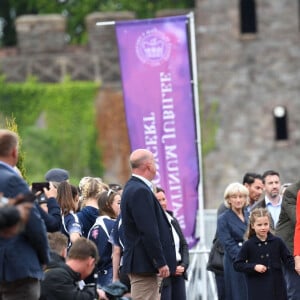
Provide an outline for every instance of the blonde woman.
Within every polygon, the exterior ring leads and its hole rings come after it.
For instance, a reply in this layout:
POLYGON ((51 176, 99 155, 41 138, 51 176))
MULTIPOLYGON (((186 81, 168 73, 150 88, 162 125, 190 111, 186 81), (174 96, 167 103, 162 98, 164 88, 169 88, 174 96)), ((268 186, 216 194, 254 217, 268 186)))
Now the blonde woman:
POLYGON ((217 228, 217 236, 221 243, 224 249, 224 269, 225 289, 226 299, 237 300, 247 299, 247 288, 245 275, 234 270, 233 263, 242 247, 244 235, 247 229, 248 219, 248 214, 246 208, 249 193, 248 189, 243 185, 239 183, 231 183, 226 187, 224 194, 224 204, 228 209, 218 217, 217 228))
POLYGON ((79 219, 81 225, 82 231, 82 235, 87 238, 89 231, 94 224, 96 220, 99 215, 99 211, 98 200, 99 196, 103 191, 108 190, 108 186, 102 182, 101 178, 89 177, 85 177, 81 179, 79 184, 81 207, 80 211, 78 211, 77 215, 79 219))

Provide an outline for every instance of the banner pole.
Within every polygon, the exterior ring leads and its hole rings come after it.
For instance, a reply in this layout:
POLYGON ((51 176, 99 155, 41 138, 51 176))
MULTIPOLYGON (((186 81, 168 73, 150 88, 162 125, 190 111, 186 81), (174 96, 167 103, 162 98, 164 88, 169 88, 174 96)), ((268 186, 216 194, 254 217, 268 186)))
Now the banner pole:
POLYGON ((195 32, 195 23, 194 14, 195 13, 191 12, 187 15, 189 19, 190 40, 191 48, 192 74, 192 79, 194 99, 195 115, 196 123, 197 139, 197 143, 198 157, 200 178, 198 188, 198 218, 196 226, 197 226, 196 231, 198 230, 200 238, 200 246, 205 246, 205 242, 204 217, 204 213, 203 190, 203 180, 202 161, 202 157, 201 134, 200 118, 199 99, 198 78, 197 67, 196 45, 195 32))
POLYGON ((201 289, 201 296, 203 300, 207 300, 208 298, 207 284, 206 259, 207 251, 205 243, 206 240, 204 226, 205 226, 204 217, 204 210, 203 187, 202 155, 201 137, 200 114, 199 95, 198 82, 197 63, 196 48, 195 27, 195 23, 194 14, 195 13, 191 12, 187 15, 190 20, 189 24, 190 34, 191 54, 192 68, 192 79, 194 98, 195 118, 196 122, 197 138, 198 162, 199 162, 199 172, 200 176, 198 188, 198 210, 196 226, 196 234, 199 233, 200 239, 199 243, 196 245, 196 249, 204 251, 204 254, 200 256, 196 255, 197 265, 201 271, 200 283, 201 289))

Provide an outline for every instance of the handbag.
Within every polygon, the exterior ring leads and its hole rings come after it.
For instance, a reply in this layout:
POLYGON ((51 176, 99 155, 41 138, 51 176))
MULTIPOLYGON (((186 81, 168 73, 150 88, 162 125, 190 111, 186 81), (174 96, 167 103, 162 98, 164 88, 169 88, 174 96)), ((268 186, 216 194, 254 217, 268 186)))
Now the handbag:
POLYGON ((224 271, 223 263, 224 251, 223 247, 220 242, 216 237, 213 242, 213 244, 209 254, 209 256, 206 268, 209 271, 211 271, 215 273, 223 273, 224 271))

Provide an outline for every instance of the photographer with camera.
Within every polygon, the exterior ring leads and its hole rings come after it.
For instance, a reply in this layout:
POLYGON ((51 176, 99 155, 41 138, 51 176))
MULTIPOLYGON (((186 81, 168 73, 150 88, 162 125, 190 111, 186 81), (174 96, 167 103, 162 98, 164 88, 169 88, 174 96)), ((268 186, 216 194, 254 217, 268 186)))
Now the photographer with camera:
POLYGON ((58 203, 57 198, 57 189, 61 182, 68 181, 69 179, 69 174, 66 170, 58 168, 54 168, 47 171, 45 175, 45 182, 36 182, 32 183, 32 190, 36 197, 36 203, 39 211, 44 221, 46 226, 47 232, 53 232, 60 231, 62 227, 62 222, 61 209, 58 203))
POLYGON ((99 259, 97 247, 93 242, 83 237, 79 237, 72 245, 67 255, 66 262, 54 263, 48 266, 45 272, 45 277, 41 284, 41 296, 40 300, 48 300, 52 299, 61 300, 71 300, 75 299, 90 300, 99 299, 108 300, 104 291, 96 288, 95 284, 91 286, 88 285, 80 287, 78 283, 88 277, 94 269, 96 264, 99 259))
POLYGON ((62 223, 61 220, 61 211, 57 201, 57 190, 55 186, 50 182, 39 182, 37 183, 32 183, 32 191, 36 196, 36 205, 39 211, 41 216, 44 221, 46 226, 47 232, 53 232, 60 231, 62 223))

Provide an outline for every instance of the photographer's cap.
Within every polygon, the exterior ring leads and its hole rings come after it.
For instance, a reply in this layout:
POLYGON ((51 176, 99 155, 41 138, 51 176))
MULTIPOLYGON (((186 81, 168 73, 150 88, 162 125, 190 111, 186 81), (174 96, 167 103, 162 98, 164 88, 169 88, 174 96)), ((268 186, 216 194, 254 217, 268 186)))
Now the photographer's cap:
POLYGON ((50 182, 60 182, 65 181, 69 179, 69 172, 66 170, 58 168, 53 168, 46 172, 45 177, 46 181, 50 182))

